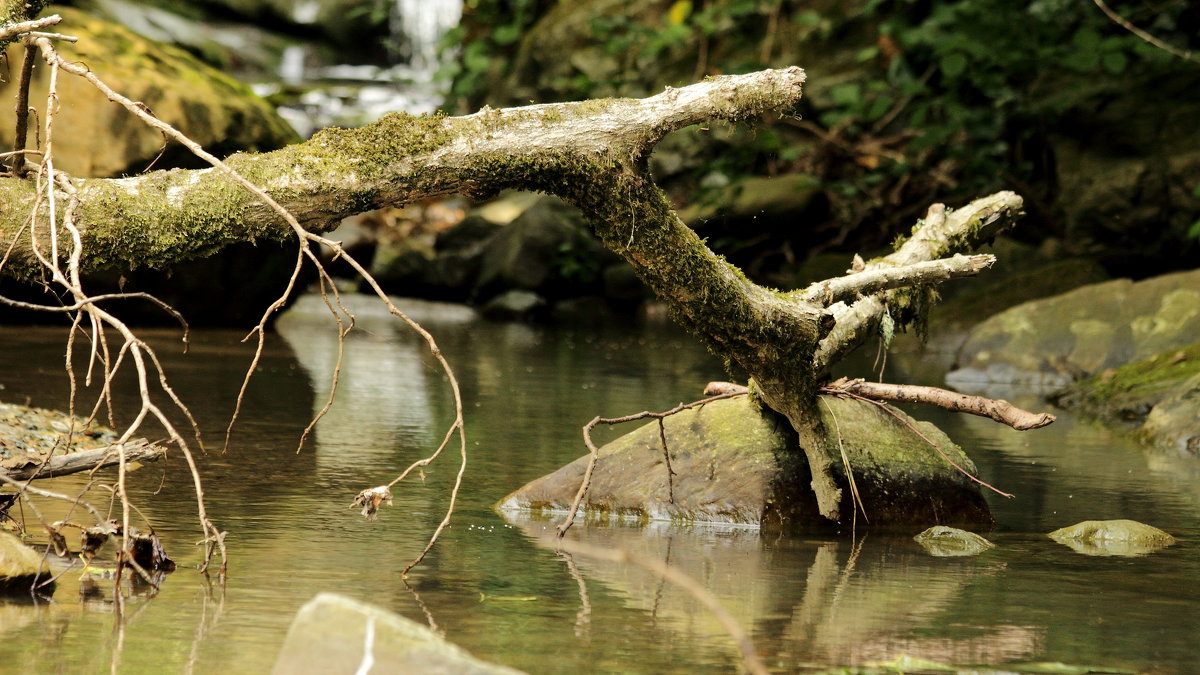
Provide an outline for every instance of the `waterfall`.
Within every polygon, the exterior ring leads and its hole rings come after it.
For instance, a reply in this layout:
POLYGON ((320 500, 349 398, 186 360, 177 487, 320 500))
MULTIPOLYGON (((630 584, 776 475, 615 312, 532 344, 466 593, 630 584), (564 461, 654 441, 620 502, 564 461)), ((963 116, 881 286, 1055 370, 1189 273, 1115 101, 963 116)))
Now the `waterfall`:
POLYGON ((439 44, 447 32, 459 24, 462 13, 462 0, 395 0, 390 22, 391 33, 399 39, 402 54, 414 71, 432 74, 439 66, 439 44))

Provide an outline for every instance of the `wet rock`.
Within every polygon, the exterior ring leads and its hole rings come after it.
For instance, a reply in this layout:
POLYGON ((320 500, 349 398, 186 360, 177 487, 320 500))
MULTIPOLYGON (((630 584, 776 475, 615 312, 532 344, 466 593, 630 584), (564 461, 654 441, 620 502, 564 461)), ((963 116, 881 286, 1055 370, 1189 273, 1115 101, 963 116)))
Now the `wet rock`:
POLYGON ((1200 451, 1200 341, 1182 349, 1172 350, 1113 369, 1108 369, 1055 393, 1051 398, 1057 404, 1114 425, 1134 427, 1140 440, 1151 446, 1198 455, 1200 451))
POLYGON ((370 672, 374 675, 422 673, 432 675, 518 675, 520 671, 482 661, 442 638, 424 626, 392 612, 333 593, 321 593, 302 607, 293 621, 272 671, 275 675, 332 675, 370 672))
POLYGON ((994 547, 992 543, 978 534, 955 528, 943 526, 933 526, 913 537, 931 555, 939 557, 952 557, 976 555, 994 547))
POLYGON ((25 545, 15 536, 7 532, 0 532, 0 591, 9 592, 28 592, 36 577, 50 578, 49 566, 42 560, 42 555, 25 545))
POLYGON ((551 299, 587 294, 599 290, 601 270, 613 261, 613 256, 588 231, 578 210, 553 197, 544 197, 527 209, 489 240, 482 256, 475 294, 477 298, 488 298, 503 290, 518 289, 536 292, 551 299))
MULTIPOLYGON (((718 401, 664 419, 673 477, 669 486, 657 423, 648 424, 600 448, 591 486, 582 508, 589 520, 664 520, 730 523, 767 526, 823 524, 812 495, 807 462, 787 421, 759 410, 746 396, 718 401)), ((871 525, 931 522, 991 523, 990 512, 976 487, 942 460, 938 454, 904 425, 871 404, 827 397, 821 407, 827 428, 838 429, 871 525)), ((501 501, 497 508, 504 511, 565 512, 574 498, 587 463, 586 455, 553 473, 530 482, 501 501)), ((945 435, 927 422, 914 424, 956 462, 972 471, 975 466, 945 435)), ((844 490, 843 519, 849 523, 853 511, 848 490, 844 490)))
POLYGON ((529 318, 545 308, 547 304, 544 298, 535 293, 525 290, 514 289, 503 293, 486 303, 480 312, 486 318, 494 320, 513 320, 529 318))
POLYGON ((744 225, 751 220, 758 231, 775 217, 792 218, 789 222, 794 228, 795 219, 824 199, 821 182, 813 176, 801 174, 789 174, 774 177, 745 177, 724 187, 718 195, 701 204, 684 210, 680 215, 683 220, 696 229, 706 231, 716 226, 718 222, 725 221, 744 225))
POLYGON ((1125 363, 1189 345, 1200 335, 1200 269, 1161 276, 1134 283, 1127 278, 1083 287, 1064 294, 1016 306, 985 321, 973 330, 958 355, 958 369, 947 375, 947 382, 960 389, 973 390, 990 383, 1023 383, 1058 388, 1082 378, 1125 363))
POLYGON ((1175 450, 1200 457, 1200 375, 1196 375, 1174 388, 1171 393, 1151 409, 1139 433, 1139 437, 1147 443, 1156 447, 1175 450))
POLYGON ((1084 521, 1072 526, 1060 529, 1048 534, 1050 538, 1082 554, 1097 556, 1136 556, 1146 554, 1175 543, 1175 537, 1157 528, 1136 521, 1121 519, 1102 521, 1084 521))
MULTIPOLYGON (((65 21, 55 28, 79 37, 78 43, 59 43, 65 59, 83 61, 112 88, 134 100, 143 102, 162 120, 176 127, 218 157, 240 150, 269 151, 297 139, 293 131, 269 104, 254 94, 248 86, 209 66, 179 48, 145 39, 119 25, 102 20, 72 8, 55 8, 65 21)), ((176 143, 164 148, 163 136, 114 104, 81 77, 60 76, 57 91, 62 104, 55 118, 55 166, 79 177, 103 177, 142 171, 162 152, 155 168, 208 166, 176 143)), ((13 106, 0 106, 0 146, 12 146, 13 106)), ((45 103, 48 78, 46 68, 35 69, 29 101, 45 103)), ((0 94, 10 99, 15 89, 15 77, 0 84, 0 94)), ((20 63, 19 48, 9 47, 9 62, 20 63)))

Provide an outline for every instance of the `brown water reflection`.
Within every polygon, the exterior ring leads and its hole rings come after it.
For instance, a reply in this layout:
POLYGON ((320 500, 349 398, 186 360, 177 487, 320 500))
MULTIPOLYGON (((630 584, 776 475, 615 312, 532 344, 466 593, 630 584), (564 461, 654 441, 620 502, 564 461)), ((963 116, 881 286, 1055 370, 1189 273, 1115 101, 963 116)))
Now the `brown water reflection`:
MULTIPOLYGON (((252 673, 269 671, 293 613, 319 591, 337 591, 429 622, 478 656, 534 672, 731 672, 740 659, 719 625, 690 598, 644 572, 578 557, 567 561, 539 542, 550 522, 505 522, 491 507, 508 492, 584 453, 578 428, 595 415, 615 416, 695 399, 706 381, 724 374, 702 347, 668 326, 616 318, 556 327, 480 322, 455 310, 416 304, 463 384, 471 455, 464 493, 453 525, 406 588, 397 576, 441 518, 457 462, 438 463, 396 492, 396 504, 369 522, 347 507, 358 490, 385 482, 438 441, 453 411, 441 374, 418 342, 391 322, 363 310, 343 367, 340 399, 298 455, 296 440, 329 391, 328 367, 335 353, 331 325, 293 315, 270 340, 228 455, 219 454, 220 439, 252 349, 234 332, 201 331, 185 356, 171 332, 149 334, 214 447, 202 460, 211 517, 230 534, 230 578, 223 591, 196 573, 199 533, 189 480, 178 457, 131 475, 131 491, 180 565, 153 598, 130 592, 118 619, 111 586, 99 598, 66 577, 50 603, 0 603, 0 672, 141 672, 252 673)), ((1064 418, 1050 429, 1024 435, 971 419, 937 417, 924 411, 965 446, 987 479, 1019 495, 1016 500, 994 500, 997 548, 973 559, 932 558, 906 537, 810 538, 801 533, 763 538, 751 530, 581 528, 571 536, 657 556, 704 580, 747 627, 767 663, 781 672, 893 659, 903 653, 959 664, 1050 660, 1186 673, 1198 654, 1200 498, 1198 464, 1146 453, 1111 432, 1064 418), (1081 557, 1042 534, 1079 520, 1117 517, 1146 521, 1179 536, 1179 544, 1139 559, 1081 557)), ((68 396, 62 370, 62 330, 0 327, 0 399, 63 409, 68 396)), ((87 479, 67 476, 46 486, 70 494, 87 479)), ((47 518, 61 518, 66 505, 45 503, 47 518)), ((120 412, 129 413, 129 392, 117 399, 120 412)))

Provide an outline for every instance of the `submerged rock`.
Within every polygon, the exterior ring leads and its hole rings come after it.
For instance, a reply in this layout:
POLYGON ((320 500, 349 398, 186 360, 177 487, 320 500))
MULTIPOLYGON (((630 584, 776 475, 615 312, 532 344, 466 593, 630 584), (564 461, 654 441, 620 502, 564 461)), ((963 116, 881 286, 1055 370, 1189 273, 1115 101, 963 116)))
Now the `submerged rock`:
POLYGON ((327 675, 363 673, 369 672, 375 675, 420 673, 424 674, 519 675, 520 671, 482 661, 442 638, 424 626, 392 612, 333 593, 321 593, 302 607, 293 621, 272 671, 275 675, 293 675, 314 674, 327 675))
POLYGON ((22 591, 28 593, 30 585, 37 577, 50 578, 49 567, 40 554, 24 544, 15 536, 6 532, 0 532, 0 591, 22 591))
MULTIPOLYGON (((763 413, 746 396, 713 402, 663 420, 673 474, 670 485, 657 423, 652 422, 600 448, 592 482, 582 508, 587 519, 672 520, 770 526, 826 524, 815 505, 807 462, 788 423, 771 413, 763 413)), ((870 525, 926 523, 992 523, 989 510, 977 488, 907 426, 874 406, 859 401, 826 397, 821 407, 827 429, 838 430, 870 525)), ((565 513, 574 499, 587 463, 587 455, 553 473, 530 482, 501 501, 499 510, 565 513)), ((975 465, 939 429, 925 422, 911 422, 958 464, 972 471, 975 465)), ((849 490, 844 490, 843 521, 851 521, 853 508, 849 490)), ((839 455, 834 466, 843 466, 839 455)))
POLYGON ((1157 528, 1132 520, 1121 519, 1102 521, 1084 521, 1072 526, 1060 529, 1048 534, 1050 538, 1082 554, 1097 556, 1133 556, 1144 555, 1175 543, 1175 537, 1157 528))
POLYGON ((913 537, 931 555, 939 557, 952 557, 977 555, 996 546, 978 534, 955 528, 943 526, 933 526, 913 537))

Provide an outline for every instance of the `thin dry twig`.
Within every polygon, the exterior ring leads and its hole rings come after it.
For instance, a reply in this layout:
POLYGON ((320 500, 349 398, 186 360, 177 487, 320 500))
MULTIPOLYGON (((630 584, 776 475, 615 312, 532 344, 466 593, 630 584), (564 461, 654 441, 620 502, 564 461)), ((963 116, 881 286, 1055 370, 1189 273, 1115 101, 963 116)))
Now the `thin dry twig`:
POLYGON ((952 460, 943 450, 916 427, 904 416, 900 414, 885 402, 868 398, 845 390, 834 390, 831 395, 848 396, 877 406, 906 426, 929 445, 934 448, 943 459, 954 468, 972 481, 993 491, 998 494, 1007 498, 1014 498, 1013 494, 1007 493, 980 479, 952 460))
MULTIPOLYGON (((399 318, 422 337, 446 374, 454 395, 456 414, 443 442, 431 456, 417 462, 388 485, 393 485, 403 479, 414 467, 426 465, 436 459, 455 434, 459 436, 461 462, 446 514, 423 551, 401 574, 405 575, 424 558, 450 520, 466 466, 466 444, 461 395, 455 376, 430 333, 396 307, 368 271, 336 242, 307 231, 292 214, 262 189, 253 184, 191 139, 155 116, 143 105, 122 96, 102 81, 85 65, 63 61, 46 38, 39 38, 35 41, 50 66, 84 78, 111 100, 120 104, 148 125, 183 145, 254 195, 288 223, 300 243, 300 251, 295 269, 283 294, 264 313, 259 325, 250 332, 259 336, 255 358, 247 374, 247 382, 262 352, 267 319, 283 305, 294 290, 303 258, 309 258, 323 274, 323 268, 311 247, 313 243, 325 245, 334 251, 335 256, 342 258, 364 279, 393 315, 399 318)), ((205 541, 217 543, 224 557, 223 533, 207 528, 205 541)), ((199 476, 189 451, 183 446, 183 451, 193 472, 198 497, 202 493, 199 476)), ((240 409, 246 386, 244 381, 230 426, 231 430, 240 409)), ((169 427, 172 438, 181 444, 182 438, 169 427)))
POLYGON ((1041 428, 1054 422, 1057 417, 1048 413, 1033 413, 1017 407, 1006 401, 965 394, 936 387, 869 382, 862 379, 851 379, 843 377, 821 388, 828 393, 854 393, 870 399, 923 403, 936 406, 954 412, 963 412, 992 419, 1020 431, 1041 428))
POLYGON ((1196 60, 1192 50, 1182 50, 1160 40, 1151 34, 1137 27, 1109 7, 1104 0, 1093 0, 1096 5, 1107 15, 1109 19, 1116 23, 1146 42, 1181 59, 1190 60, 1196 60))

